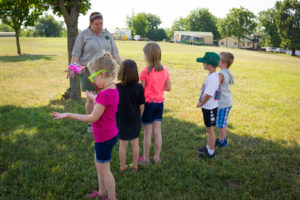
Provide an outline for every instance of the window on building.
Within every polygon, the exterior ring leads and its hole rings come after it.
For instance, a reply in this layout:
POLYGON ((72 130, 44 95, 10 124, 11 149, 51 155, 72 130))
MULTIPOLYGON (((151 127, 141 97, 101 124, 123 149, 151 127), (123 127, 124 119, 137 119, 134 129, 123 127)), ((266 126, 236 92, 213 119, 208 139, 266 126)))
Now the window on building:
POLYGON ((237 45, 237 42, 234 42, 234 45, 237 45))

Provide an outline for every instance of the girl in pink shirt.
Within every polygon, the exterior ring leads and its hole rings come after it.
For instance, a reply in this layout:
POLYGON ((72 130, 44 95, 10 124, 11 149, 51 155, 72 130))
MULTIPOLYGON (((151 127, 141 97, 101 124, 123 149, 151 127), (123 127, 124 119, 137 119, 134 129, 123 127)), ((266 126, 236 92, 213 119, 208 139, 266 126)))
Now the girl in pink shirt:
POLYGON ((92 113, 84 115, 80 114, 63 113, 53 112, 55 119, 69 118, 85 122, 92 123, 93 132, 95 143, 95 150, 94 161, 97 171, 99 186, 99 190, 87 195, 88 198, 95 198, 107 199, 108 196, 110 200, 116 199, 115 185, 115 181, 110 169, 110 163, 112 150, 118 139, 118 127, 117 129, 115 118, 118 107, 119 99, 119 94, 114 82, 115 72, 115 63, 110 54, 105 54, 104 56, 95 58, 89 62, 88 67, 89 71, 94 73, 88 78, 100 88, 102 88, 101 92, 97 96, 92 93, 87 91, 87 98, 94 102, 94 109, 92 113))
POLYGON ((166 67, 161 64, 161 51, 160 47, 157 43, 153 42, 148 42, 143 49, 145 57, 145 60, 148 66, 144 68, 140 75, 140 81, 144 87, 145 99, 145 107, 144 112, 142 117, 142 121, 144 126, 144 136, 143 155, 139 159, 139 164, 143 165, 147 165, 149 162, 149 154, 151 145, 152 131, 154 134, 155 154, 152 158, 154 163, 158 163, 161 162, 160 154, 162 146, 161 123, 163 114, 164 91, 171 91, 171 83, 170 79, 169 74, 166 67))

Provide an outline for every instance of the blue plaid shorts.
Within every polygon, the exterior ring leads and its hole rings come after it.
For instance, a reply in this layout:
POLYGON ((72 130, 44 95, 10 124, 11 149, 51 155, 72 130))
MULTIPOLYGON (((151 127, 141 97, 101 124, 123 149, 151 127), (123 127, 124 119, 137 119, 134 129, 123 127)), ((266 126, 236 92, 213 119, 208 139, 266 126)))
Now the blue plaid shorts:
POLYGON ((228 116, 230 111, 232 107, 232 106, 224 108, 219 108, 218 111, 217 116, 217 120, 216 124, 217 128, 225 128, 227 125, 228 116))

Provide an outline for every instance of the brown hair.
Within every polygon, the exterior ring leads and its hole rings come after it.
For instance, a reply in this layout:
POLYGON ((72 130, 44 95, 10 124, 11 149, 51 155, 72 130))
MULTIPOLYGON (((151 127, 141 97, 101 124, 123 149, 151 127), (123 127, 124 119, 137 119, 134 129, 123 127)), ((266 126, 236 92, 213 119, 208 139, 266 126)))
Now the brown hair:
POLYGON ((91 73, 94 73, 100 70, 106 70, 105 74, 104 72, 105 77, 115 77, 115 72, 116 64, 113 58, 110 53, 105 53, 104 55, 100 57, 96 57, 89 62, 88 64, 88 68, 91 73))
POLYGON ((135 84, 139 82, 139 78, 137 65, 135 61, 130 59, 125 59, 121 64, 118 74, 118 80, 122 81, 121 82, 121 84, 126 85, 135 84))
MULTIPOLYGON (((103 19, 103 17, 101 13, 99 12, 95 12, 91 13, 89 19, 91 25, 92 22, 93 24, 94 20, 99 19, 103 19)), ((89 26, 90 29, 90 24, 89 26)))
POLYGON ((147 43, 143 49, 145 55, 148 63, 148 74, 152 71, 153 67, 155 71, 159 71, 163 70, 163 68, 161 64, 161 51, 160 46, 155 42, 151 41, 147 43))
POLYGON ((232 53, 228 52, 222 52, 220 53, 221 61, 226 63, 228 68, 231 66, 234 60, 234 55, 232 53))

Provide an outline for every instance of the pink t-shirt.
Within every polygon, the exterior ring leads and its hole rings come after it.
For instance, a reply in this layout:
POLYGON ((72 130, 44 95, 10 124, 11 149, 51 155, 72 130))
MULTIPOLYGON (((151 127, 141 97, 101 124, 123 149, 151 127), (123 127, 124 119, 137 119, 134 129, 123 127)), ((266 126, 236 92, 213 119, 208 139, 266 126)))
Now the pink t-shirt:
POLYGON ((142 71, 140 75, 140 80, 145 82, 145 101, 149 103, 152 102, 158 103, 162 103, 164 100, 164 89, 165 83, 168 79, 169 81, 169 74, 166 67, 164 66, 163 65, 163 70, 159 71, 155 71, 153 67, 152 71, 148 74, 148 67, 145 67, 142 71))
POLYGON ((118 107, 119 99, 119 94, 117 88, 113 89, 109 89, 102 91, 97 95, 95 104, 102 104, 105 108, 105 109, 102 115, 96 122, 92 124, 95 142, 104 142, 109 140, 116 136, 118 133, 118 129, 116 125, 116 120, 115 118, 118 107))

